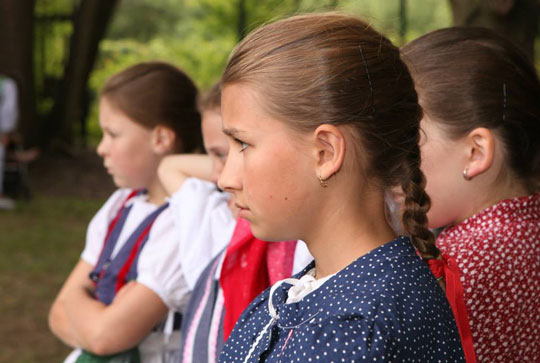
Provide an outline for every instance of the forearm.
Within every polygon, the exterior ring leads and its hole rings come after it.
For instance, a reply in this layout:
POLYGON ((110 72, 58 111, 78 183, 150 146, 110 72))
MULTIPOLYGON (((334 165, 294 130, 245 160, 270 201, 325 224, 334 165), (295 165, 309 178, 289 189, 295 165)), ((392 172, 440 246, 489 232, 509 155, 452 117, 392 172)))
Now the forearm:
POLYGON ((64 301, 64 305, 69 324, 76 340, 82 348, 99 355, 106 355, 121 352, 136 346, 143 338, 149 334, 153 327, 165 317, 168 309, 159 297, 153 292, 141 284, 132 283, 127 291, 123 291, 128 285, 121 290, 110 305, 106 305, 92 297, 87 288, 82 287, 70 290, 64 301))
POLYGON ((103 352, 103 341, 107 339, 105 329, 108 325, 106 321, 107 317, 106 310, 107 306, 103 303, 93 298, 86 287, 82 286, 68 292, 62 302, 68 327, 71 334, 71 338, 78 346, 97 354, 106 354, 110 352, 103 352))
POLYGON ((212 172, 212 163, 208 155, 182 154, 180 155, 169 155, 163 159, 159 167, 158 172, 161 182, 169 194, 172 194, 178 190, 186 179, 190 177, 194 177, 205 180, 209 180, 212 172))
POLYGON ((66 344, 73 347, 78 347, 81 345, 74 333, 67 315, 65 306, 66 304, 66 298, 70 291, 76 289, 82 289, 85 285, 87 289, 92 287, 92 282, 89 280, 88 275, 92 269, 92 265, 80 259, 66 280, 54 301, 49 312, 48 319, 49 326, 54 335, 56 336, 66 344))
POLYGON ((53 334, 58 338, 65 344, 74 348, 79 347, 80 344, 75 337, 68 320, 62 299, 58 298, 53 304, 49 313, 48 320, 49 327, 53 334))

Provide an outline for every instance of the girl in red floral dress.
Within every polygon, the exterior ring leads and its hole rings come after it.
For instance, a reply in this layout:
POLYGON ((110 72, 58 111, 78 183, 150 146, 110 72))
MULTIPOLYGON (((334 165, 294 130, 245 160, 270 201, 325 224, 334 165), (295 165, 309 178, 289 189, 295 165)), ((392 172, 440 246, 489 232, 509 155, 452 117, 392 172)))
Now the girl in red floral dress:
POLYGON ((540 83, 534 67, 515 46, 486 29, 464 28, 449 28, 430 33, 406 45, 402 51, 415 80, 420 102, 424 110, 422 150, 422 167, 427 179, 427 190, 433 203, 428 215, 430 228, 446 227, 438 237, 437 243, 442 252, 457 261, 460 270, 466 308, 468 313, 476 357, 481 362, 540 362, 540 83))

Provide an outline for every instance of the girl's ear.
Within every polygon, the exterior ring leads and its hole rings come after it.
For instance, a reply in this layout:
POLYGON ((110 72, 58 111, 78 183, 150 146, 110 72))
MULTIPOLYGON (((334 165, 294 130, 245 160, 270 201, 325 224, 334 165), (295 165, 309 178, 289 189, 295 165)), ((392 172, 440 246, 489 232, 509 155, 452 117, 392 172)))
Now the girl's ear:
POLYGON ((322 124, 314 132, 315 148, 316 156, 317 177, 323 180, 326 180, 339 171, 343 164, 345 156, 346 144, 345 137, 341 130, 337 127, 329 124, 322 124))
POLYGON ((486 128, 475 128, 466 136, 465 141, 468 151, 466 166, 466 177, 471 179, 485 172, 492 166, 494 158, 495 148, 495 137, 492 131, 486 128))
POLYGON ((176 136, 174 131, 170 128, 162 125, 157 125, 152 131, 152 145, 155 153, 161 155, 167 154, 173 151, 175 143, 176 136))

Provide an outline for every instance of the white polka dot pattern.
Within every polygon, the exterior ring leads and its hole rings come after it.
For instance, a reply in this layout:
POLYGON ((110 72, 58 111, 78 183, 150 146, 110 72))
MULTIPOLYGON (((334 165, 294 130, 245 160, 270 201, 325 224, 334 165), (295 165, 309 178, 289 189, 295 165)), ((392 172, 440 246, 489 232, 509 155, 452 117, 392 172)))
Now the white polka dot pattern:
MULTIPOLYGON (((239 362, 245 359, 250 349, 254 346, 250 362, 266 361, 271 362, 464 362, 459 335, 449 306, 443 292, 438 286, 427 266, 417 255, 408 238, 401 237, 361 257, 298 302, 285 305, 290 284, 285 283, 276 289, 272 297, 272 302, 278 313, 278 318, 256 346, 254 341, 271 319, 268 309, 269 289, 262 293, 244 312, 228 340, 220 357, 220 362, 239 362)), ((297 275, 297 279, 315 266, 312 262, 304 271, 297 275)))
POLYGON ((469 318, 476 356, 479 362, 540 362, 540 193, 529 196, 502 201, 440 234, 437 243, 443 253, 455 258, 460 268, 466 306, 469 318))

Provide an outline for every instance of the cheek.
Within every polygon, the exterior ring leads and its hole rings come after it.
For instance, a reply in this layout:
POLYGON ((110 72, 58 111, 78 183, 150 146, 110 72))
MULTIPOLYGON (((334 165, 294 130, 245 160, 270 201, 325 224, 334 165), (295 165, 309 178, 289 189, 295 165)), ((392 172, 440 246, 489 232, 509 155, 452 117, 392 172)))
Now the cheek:
POLYGON ((459 191, 460 180, 459 163, 451 155, 451 151, 445 149, 435 148, 426 151, 426 155, 425 160, 422 160, 422 169, 425 174, 427 182, 426 191, 430 197, 431 201, 431 207, 428 213, 428 222, 430 228, 437 228, 442 227, 451 223, 460 205, 467 203, 459 191))
POLYGON ((441 172, 444 167, 444 163, 441 159, 442 153, 437 147, 433 147, 431 144, 427 144, 421 147, 422 160, 421 163, 421 169, 426 179, 426 191, 432 190, 436 190, 441 178, 441 172))
POLYGON ((256 164, 249 162, 252 160, 245 160, 245 175, 244 186, 247 196, 255 202, 258 202, 262 212, 285 214, 289 211, 295 209, 295 202, 298 198, 300 175, 301 171, 298 167, 298 162, 292 160, 290 156, 295 154, 281 152, 280 153, 268 154, 256 158, 256 164))

